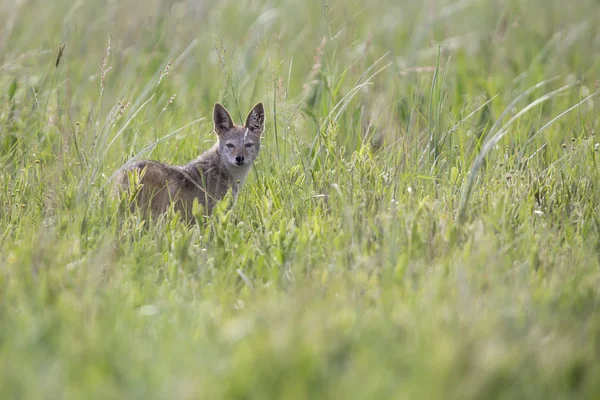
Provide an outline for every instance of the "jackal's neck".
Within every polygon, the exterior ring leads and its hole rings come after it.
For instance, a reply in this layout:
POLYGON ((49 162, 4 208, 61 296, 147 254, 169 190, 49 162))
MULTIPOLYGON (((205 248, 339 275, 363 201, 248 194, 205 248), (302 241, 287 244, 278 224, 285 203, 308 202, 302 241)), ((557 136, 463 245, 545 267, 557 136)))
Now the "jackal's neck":
POLYGON ((243 185, 251 168, 251 163, 243 166, 235 166, 222 159, 219 150, 218 144, 216 144, 204 153, 197 159, 191 163, 196 171, 197 170, 212 171, 212 173, 217 173, 227 179, 228 185, 237 189, 243 185))

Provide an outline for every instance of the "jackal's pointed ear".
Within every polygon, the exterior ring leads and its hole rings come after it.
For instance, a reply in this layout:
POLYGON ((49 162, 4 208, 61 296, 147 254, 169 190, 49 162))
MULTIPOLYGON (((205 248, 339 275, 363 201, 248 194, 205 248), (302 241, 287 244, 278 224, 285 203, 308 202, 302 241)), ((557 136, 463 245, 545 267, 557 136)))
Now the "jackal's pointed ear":
POLYGON ((264 112, 264 108, 262 103, 257 103, 247 116, 244 128, 245 127, 254 133, 259 135, 263 132, 264 128, 264 123, 265 119, 264 112))
POLYGON ((214 107, 213 115, 213 119, 216 133, 220 135, 228 131, 234 127, 233 120, 228 112, 220 103, 216 103, 214 107))

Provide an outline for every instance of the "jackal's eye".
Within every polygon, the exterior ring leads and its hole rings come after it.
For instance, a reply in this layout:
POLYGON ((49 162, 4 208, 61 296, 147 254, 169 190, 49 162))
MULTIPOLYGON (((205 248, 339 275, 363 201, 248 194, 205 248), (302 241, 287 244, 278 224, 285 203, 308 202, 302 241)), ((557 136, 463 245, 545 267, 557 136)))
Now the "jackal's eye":
POLYGON ((253 143, 246 143, 245 146, 247 148, 249 148, 253 146, 253 143))
POLYGON ((228 143, 225 145, 229 148, 234 148, 234 145, 232 143, 228 143))

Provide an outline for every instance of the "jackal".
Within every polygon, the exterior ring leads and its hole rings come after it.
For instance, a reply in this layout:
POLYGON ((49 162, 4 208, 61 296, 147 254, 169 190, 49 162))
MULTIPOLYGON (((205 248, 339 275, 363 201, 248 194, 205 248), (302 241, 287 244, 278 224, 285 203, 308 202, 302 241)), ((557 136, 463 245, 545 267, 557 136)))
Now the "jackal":
POLYGON ((172 166, 149 160, 140 161, 123 167, 116 177, 116 193, 128 192, 131 187, 129 179, 133 175, 139 175, 137 192, 130 206, 132 211, 138 206, 146 216, 149 210, 154 218, 168 210, 170 203, 174 203, 175 210, 181 212, 183 218, 192 223, 196 222, 192 213, 194 198, 203 206, 205 214, 210 214, 216 203, 222 199, 231 187, 234 201, 260 151, 260 142, 265 120, 263 103, 256 104, 247 116, 244 126, 237 126, 233 121, 228 111, 220 104, 216 102, 213 113, 214 128, 218 138, 217 143, 196 159, 182 166, 172 166))

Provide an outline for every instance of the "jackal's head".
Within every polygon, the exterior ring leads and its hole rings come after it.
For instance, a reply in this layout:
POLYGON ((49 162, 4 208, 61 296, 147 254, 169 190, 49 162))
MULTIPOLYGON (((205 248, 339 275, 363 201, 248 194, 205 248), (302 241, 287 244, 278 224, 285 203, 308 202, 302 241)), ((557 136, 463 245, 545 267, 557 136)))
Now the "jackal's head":
POLYGON ((217 103, 214 107, 213 118, 216 132, 218 136, 218 144, 221 161, 229 169, 233 172, 237 169, 245 169, 249 168, 258 156, 260 149, 260 141, 264 126, 265 117, 263 104, 259 103, 250 111, 243 126, 237 126, 233 121, 229 113, 221 104, 217 103))

